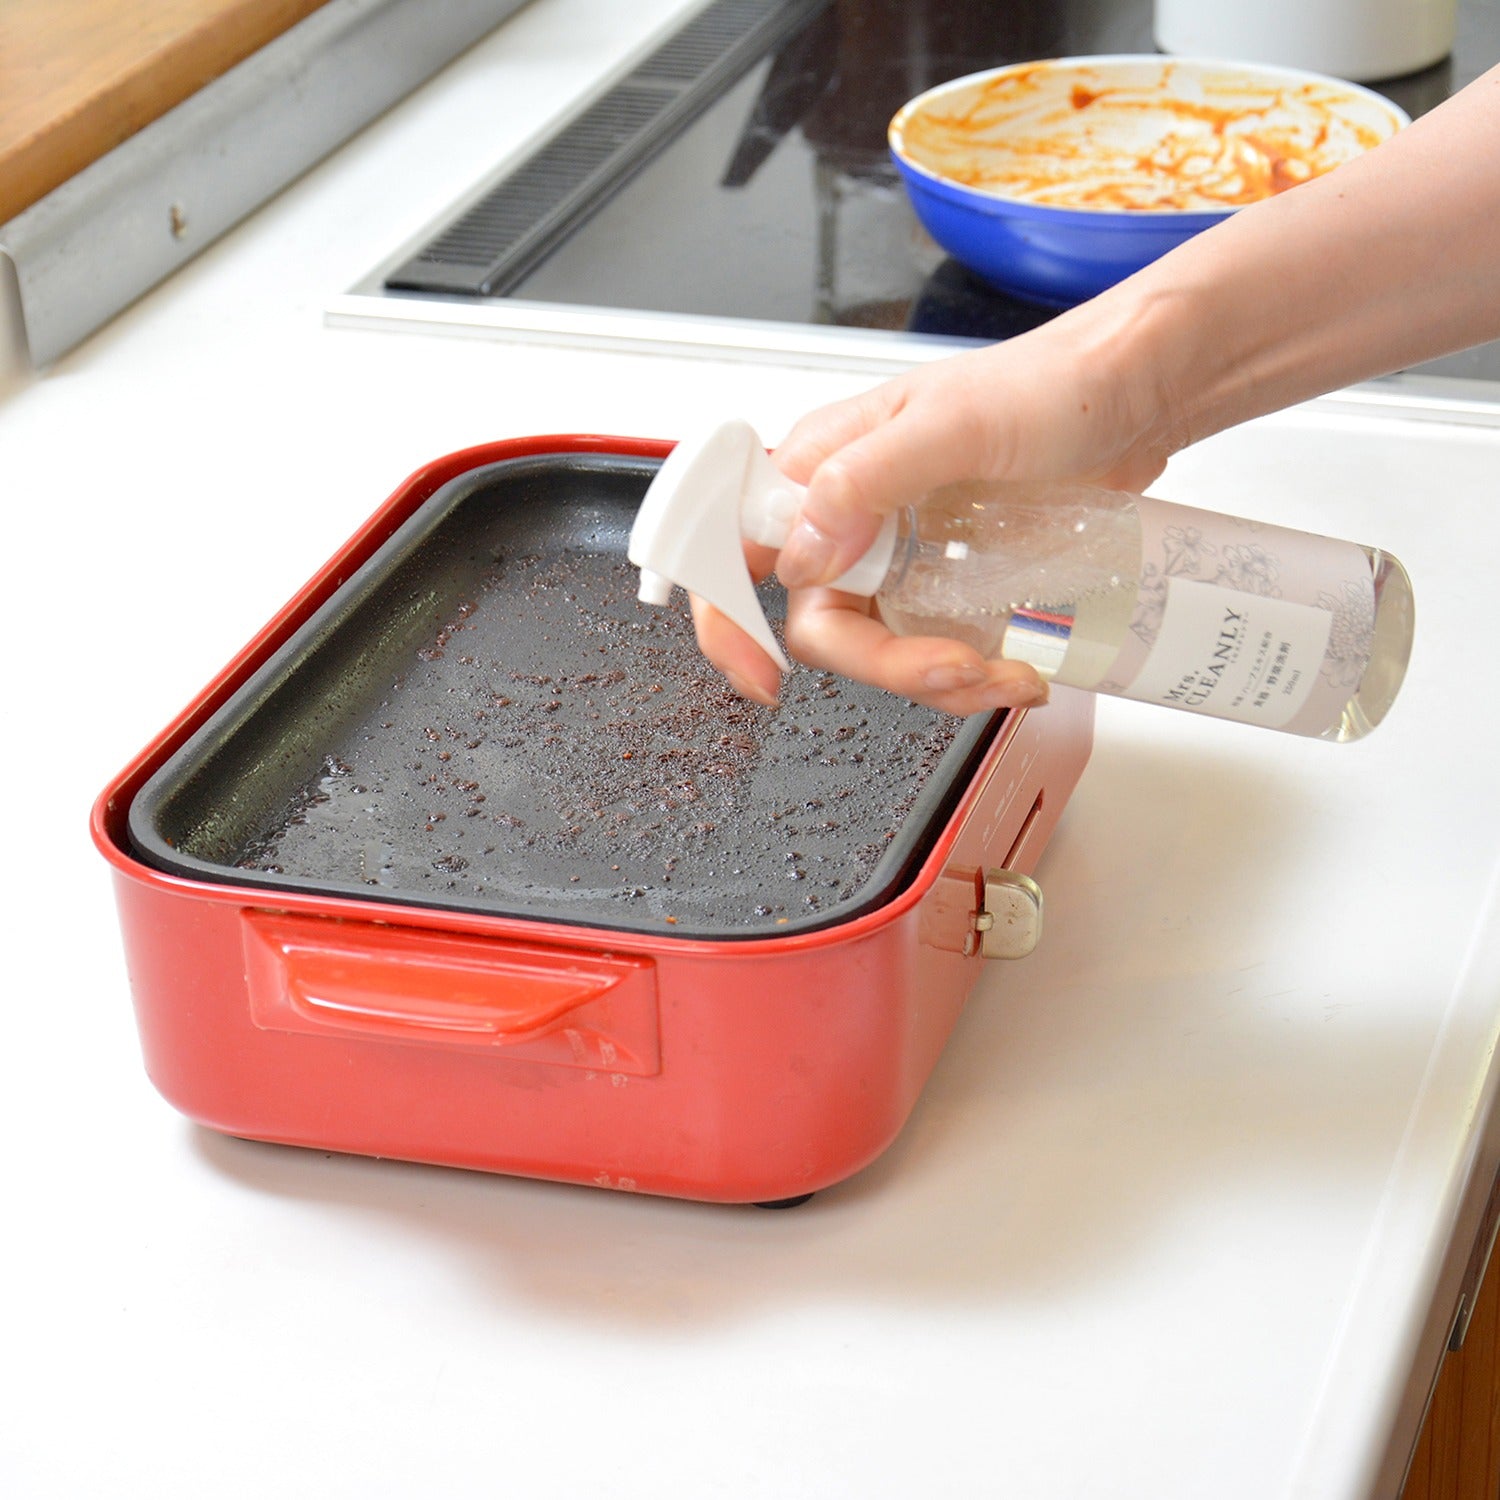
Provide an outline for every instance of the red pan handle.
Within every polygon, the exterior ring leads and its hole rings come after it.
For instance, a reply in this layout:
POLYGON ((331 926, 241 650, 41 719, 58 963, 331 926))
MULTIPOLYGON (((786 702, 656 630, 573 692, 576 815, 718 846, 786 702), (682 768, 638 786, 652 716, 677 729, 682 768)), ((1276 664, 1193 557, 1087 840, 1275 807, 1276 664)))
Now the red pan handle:
POLYGON ((265 1030, 495 1051, 502 1048, 507 1057, 615 1072, 656 1073, 659 1066, 655 964, 651 959, 288 914, 245 911, 245 952, 252 1020, 265 1030))

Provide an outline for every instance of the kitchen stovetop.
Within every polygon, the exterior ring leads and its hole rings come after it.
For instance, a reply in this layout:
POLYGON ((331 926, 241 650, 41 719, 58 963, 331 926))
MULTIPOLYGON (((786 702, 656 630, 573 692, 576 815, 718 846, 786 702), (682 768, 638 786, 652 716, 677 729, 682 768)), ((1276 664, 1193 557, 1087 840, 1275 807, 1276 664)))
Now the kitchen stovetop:
MULTIPOLYGON (((333 317, 458 327, 568 342, 609 342, 880 367, 1014 335, 1056 313, 995 291, 942 253, 919 227, 886 152, 885 125, 904 101, 938 82, 1004 63, 1045 56, 1153 51, 1150 0, 1064 0, 1051 4, 975 7, 966 0, 717 0, 688 14, 590 102, 387 261, 330 310, 333 317)), ((1481 0, 1461 4, 1458 42, 1451 57, 1420 73, 1372 85, 1416 117, 1500 60, 1500 14, 1481 0)), ((1419 374, 1500 381, 1500 345, 1491 344, 1421 366, 1419 374)))

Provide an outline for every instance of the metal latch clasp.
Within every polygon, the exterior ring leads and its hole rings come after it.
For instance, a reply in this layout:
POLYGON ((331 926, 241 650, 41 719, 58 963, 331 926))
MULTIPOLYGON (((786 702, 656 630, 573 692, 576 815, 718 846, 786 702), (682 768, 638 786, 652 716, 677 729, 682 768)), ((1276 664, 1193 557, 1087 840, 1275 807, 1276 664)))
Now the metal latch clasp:
POLYGON ((1031 877, 1009 869, 992 867, 983 872, 983 905, 973 914, 971 935, 966 948, 970 954, 977 953, 986 958, 1015 959, 1026 957, 1035 949, 1041 934, 1043 898, 1041 889, 1031 877))

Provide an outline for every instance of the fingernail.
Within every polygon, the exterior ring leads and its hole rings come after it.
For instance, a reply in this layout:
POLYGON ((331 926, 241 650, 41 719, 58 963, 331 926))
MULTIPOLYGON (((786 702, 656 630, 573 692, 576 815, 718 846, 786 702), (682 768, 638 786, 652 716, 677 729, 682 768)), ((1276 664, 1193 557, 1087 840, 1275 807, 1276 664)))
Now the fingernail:
POLYGON ((923 676, 923 684, 928 689, 940 691, 972 687, 984 680, 987 675, 983 667, 972 664, 946 664, 929 669, 923 676))
POLYGON ((1012 681, 1004 681, 994 684, 980 696, 985 707, 1024 709, 1044 705, 1049 699, 1049 689, 1045 683, 1036 686, 1012 681))
POLYGON ((784 586, 791 588, 810 586, 822 582, 828 572, 834 553, 833 541, 806 520, 801 520, 793 530, 777 561, 777 575, 784 586))
POLYGON ((727 682, 734 691, 741 696, 769 707, 777 707, 779 701, 775 696, 767 695, 763 689, 734 673, 726 671, 724 674, 727 682))

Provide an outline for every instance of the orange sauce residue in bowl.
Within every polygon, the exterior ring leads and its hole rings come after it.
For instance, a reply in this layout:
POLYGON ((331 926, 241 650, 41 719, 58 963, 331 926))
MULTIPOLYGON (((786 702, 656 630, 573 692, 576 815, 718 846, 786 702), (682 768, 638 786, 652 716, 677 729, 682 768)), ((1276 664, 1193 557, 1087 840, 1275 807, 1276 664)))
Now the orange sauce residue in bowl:
POLYGON ((1152 80, 1117 83, 1085 76, 1069 84, 1046 63, 1005 72, 971 93, 959 93, 949 110, 941 97, 901 117, 902 146, 908 158, 938 176, 987 193, 1058 207, 1118 211, 1224 210, 1264 199, 1319 175, 1384 138, 1372 123, 1349 116, 1347 96, 1315 82, 1253 88, 1207 81, 1192 94, 1170 90, 1170 63, 1152 80))

